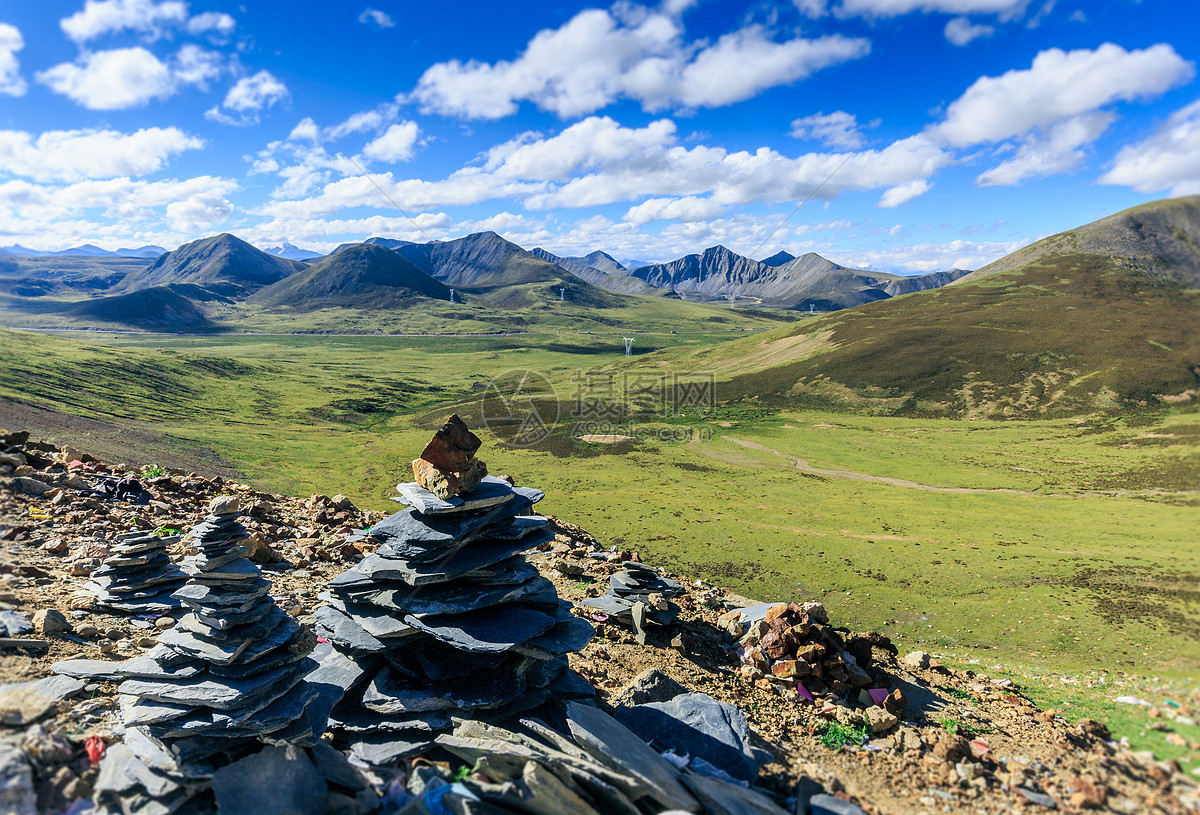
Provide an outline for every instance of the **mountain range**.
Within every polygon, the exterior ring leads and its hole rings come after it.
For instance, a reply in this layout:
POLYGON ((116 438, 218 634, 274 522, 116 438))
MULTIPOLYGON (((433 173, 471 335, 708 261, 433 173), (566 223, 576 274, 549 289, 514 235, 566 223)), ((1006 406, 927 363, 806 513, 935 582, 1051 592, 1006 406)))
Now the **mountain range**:
POLYGON ((167 252, 165 248, 154 245, 147 245, 135 249, 127 248, 122 248, 115 251, 108 251, 91 244, 87 244, 58 251, 45 251, 30 249, 15 244, 8 247, 0 247, 0 255, 8 255, 34 257, 113 257, 153 259, 167 252))
POLYGON ((1193 406, 1200 397, 1200 234, 1200 195, 1146 204, 1036 242, 940 288, 857 307, 688 354, 691 359, 656 361, 679 369, 724 372, 730 378, 720 386, 730 399, 897 414, 946 415, 983 418, 1040 417, 1131 411, 1163 405, 1193 406))
POLYGON ((321 256, 286 242, 264 251, 228 233, 187 243, 172 251, 154 255, 145 267, 128 266, 138 260, 87 245, 56 254, 0 256, 0 293, 10 295, 9 308, 31 308, 27 298, 47 298, 34 310, 49 314, 51 298, 65 298, 61 313, 80 318, 105 316, 106 321, 149 327, 197 325, 197 317, 220 307, 280 310, 308 313, 330 308, 378 311, 410 308, 422 298, 477 305, 489 309, 535 308, 557 301, 592 310, 628 307, 632 296, 800 310, 834 310, 947 284, 966 273, 960 270, 910 277, 848 269, 812 253, 797 257, 782 252, 760 263, 719 246, 671 262, 630 268, 602 250, 575 257, 560 257, 540 248, 528 251, 491 231, 452 240, 420 243, 377 236, 321 256), (79 304, 78 297, 116 298, 92 307, 79 304), (185 308, 180 297, 196 309, 185 308))

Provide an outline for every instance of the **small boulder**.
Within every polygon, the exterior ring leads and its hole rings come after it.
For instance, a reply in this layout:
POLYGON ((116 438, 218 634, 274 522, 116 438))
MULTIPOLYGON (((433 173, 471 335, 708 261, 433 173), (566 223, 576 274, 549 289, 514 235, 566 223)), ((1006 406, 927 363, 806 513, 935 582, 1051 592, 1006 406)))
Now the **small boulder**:
POLYGON ((901 662, 906 667, 913 670, 922 670, 930 667, 930 656, 927 652, 919 651, 914 651, 903 658, 901 662))
POLYGON ((14 493, 26 495, 33 497, 42 497, 53 488, 44 482, 32 477, 23 476, 14 478, 8 481, 7 485, 14 493))
POLYGON ((883 708, 876 706, 865 709, 864 716, 867 725, 873 734, 880 734, 888 731, 895 727, 899 724, 899 719, 894 715, 888 712, 883 708))
POLYGON ((683 685, 659 669, 647 669, 635 677, 617 696, 614 701, 614 706, 629 705, 636 705, 653 702, 666 702, 688 692, 683 685))
POLYGON ((956 734, 944 733, 933 746, 933 754, 944 761, 954 763, 961 761, 970 754, 969 742, 956 734))
POLYGON ((229 495, 221 495, 211 500, 208 506, 208 510, 210 514, 220 515, 231 514, 240 511, 240 503, 237 496, 229 495))
POLYGON ((72 626, 64 614, 56 609, 41 609, 34 613, 32 620, 35 631, 40 635, 45 635, 71 631, 72 626))

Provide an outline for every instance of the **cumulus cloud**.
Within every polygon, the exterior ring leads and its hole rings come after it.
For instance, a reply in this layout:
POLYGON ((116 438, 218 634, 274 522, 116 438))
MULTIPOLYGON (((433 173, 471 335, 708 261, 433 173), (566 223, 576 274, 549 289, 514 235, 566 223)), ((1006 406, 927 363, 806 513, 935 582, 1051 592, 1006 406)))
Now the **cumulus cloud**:
POLYGON ((110 130, 45 131, 35 138, 31 133, 11 130, 0 131, 0 173, 43 181, 146 175, 160 170, 171 157, 187 150, 199 149, 205 145, 202 140, 179 129, 153 127, 127 133, 110 130))
MULTIPOLYGON (((496 199, 517 199, 528 209, 575 208, 637 201, 629 217, 650 220, 662 217, 676 219, 695 217, 701 207, 714 214, 731 205, 798 200, 808 196, 833 173, 833 179, 820 190, 820 197, 828 201, 844 191, 886 189, 929 177, 955 159, 923 135, 897 141, 883 149, 863 151, 848 160, 846 152, 818 152, 789 157, 768 148, 732 152, 703 144, 687 147, 679 144, 674 122, 664 118, 640 128, 623 127, 609 117, 589 117, 552 136, 527 132, 486 152, 481 165, 465 167, 440 180, 395 178, 390 172, 373 176, 393 199, 414 210, 467 204, 496 199)), ((295 148, 304 151, 304 163, 278 172, 288 174, 287 191, 260 211, 275 217, 325 217, 345 207, 377 205, 380 197, 373 185, 351 168, 339 170, 345 177, 326 182, 317 194, 306 197, 319 178, 318 162, 328 157, 308 143, 295 148)))
POLYGON ((585 115, 623 98, 638 100, 646 110, 657 111, 674 105, 692 108, 723 106, 747 99, 771 87, 796 82, 825 67, 866 56, 870 49, 869 40, 838 35, 777 41, 770 30, 754 24, 720 37, 715 43, 685 43, 680 19, 670 13, 624 4, 618 13, 593 8, 579 13, 559 28, 540 31, 516 60, 492 63, 453 60, 433 65, 424 72, 411 96, 426 111, 467 118, 494 119, 514 114, 520 101, 529 101, 564 118, 585 115))
MULTIPOLYGON (((887 18, 918 12, 963 15, 976 14, 997 15, 1003 22, 1022 17, 1031 0, 843 0, 831 9, 836 16, 845 17, 859 16, 871 18, 887 18)), ((812 4, 812 0, 798 0, 801 7, 812 4)))
POLYGON ((221 105, 206 111, 205 118, 222 123, 241 126, 258 123, 259 112, 278 103, 284 103, 290 100, 290 94, 285 84, 267 70, 261 70, 253 75, 241 78, 227 93, 221 105), (221 108, 231 111, 236 115, 226 114, 221 108))
POLYGON ((680 198, 654 198, 630 208, 624 215, 624 220, 638 224, 645 224, 658 220, 675 220, 683 222, 691 222, 708 220, 716 217, 722 213, 723 207, 711 199, 691 196, 680 198))
POLYGON ((188 4, 180 0, 166 0, 159 2, 152 0, 88 0, 82 10, 60 21, 61 28, 71 40, 81 44, 103 35, 128 30, 139 32, 153 39, 160 37, 166 28, 186 24, 188 20, 188 4))
POLYGON ((142 46, 85 53, 73 63, 62 63, 36 74, 37 81, 82 106, 94 110, 120 110, 144 105, 155 99, 165 99, 190 84, 206 89, 207 82, 220 74, 221 57, 194 45, 185 45, 170 62, 164 62, 142 46))
POLYGON ((382 135, 368 143, 363 149, 363 154, 368 157, 387 162, 399 162, 406 161, 412 158, 419 133, 419 129, 415 122, 407 121, 391 125, 382 135))
POLYGON ((995 31, 994 27, 981 24, 972 24, 967 17, 955 17, 948 22, 944 30, 944 35, 948 41, 957 46, 962 47, 977 39, 991 36, 995 31))
POLYGON ((877 205, 884 208, 891 208, 899 206, 920 196, 929 190, 931 186, 925 179, 921 178, 905 184, 892 187, 885 191, 877 205))
POLYGON ((225 37, 231 35, 237 26, 233 17, 228 14, 220 12, 204 12, 190 18, 187 22, 186 27, 187 31, 192 34, 210 33, 225 37))
POLYGON ((1043 177, 1076 169, 1083 161, 1085 154, 1081 148, 1095 141, 1115 118, 1114 113, 1094 112, 1073 117, 1057 123, 1045 130, 1044 134, 1025 140, 1019 147, 1013 157, 981 174, 976 180, 980 186, 1014 185, 1028 178, 1043 177))
POLYGON ((998 77, 981 77, 948 107, 945 120, 932 130, 935 135, 950 144, 960 146, 999 141, 1094 110, 1114 102, 1150 98, 1192 78, 1195 66, 1178 55, 1171 45, 1163 43, 1144 49, 1130 51, 1111 43, 1106 43, 1094 50, 1082 49, 1068 52, 1053 47, 1036 55, 1029 69, 1013 69, 998 77))
POLYGON ((948 107, 943 120, 927 129, 926 136, 940 143, 958 147, 999 143, 997 153, 1014 155, 977 177, 979 185, 1013 184, 1027 179, 1076 169, 1084 158, 1086 146, 1097 140, 1116 116, 1104 109, 1112 104, 1152 98, 1192 78, 1195 68, 1166 43, 1131 51, 1107 42, 1094 50, 1082 49, 1068 52, 1053 48, 1037 53, 1029 69, 1014 69, 996 77, 982 76, 948 107))
POLYGON ((391 17, 383 11, 371 8, 367 8, 358 17, 359 22, 365 24, 373 24, 382 29, 394 27, 395 23, 391 17))
POLYGON ((793 120, 789 134, 793 138, 819 140, 829 147, 848 149, 852 149, 863 143, 864 137, 859 130, 856 116, 841 110, 828 114, 820 113, 793 120))
POLYGON ((953 269, 978 269, 1028 244, 1028 239, 1005 242, 985 242, 956 240, 945 243, 928 243, 869 250, 837 250, 821 253, 830 260, 849 267, 884 271, 929 272, 953 269))
POLYGON ((0 94, 15 96, 22 96, 27 91, 27 84, 20 74, 18 60, 16 54, 24 48, 24 41, 20 31, 14 26, 4 23, 0 23, 0 94))
POLYGON ((1126 146, 1119 151, 1110 170, 1099 179, 1099 183, 1128 186, 1141 193, 1154 193, 1166 190, 1172 196, 1200 194, 1200 99, 1175 112, 1151 137, 1139 143, 1126 146))

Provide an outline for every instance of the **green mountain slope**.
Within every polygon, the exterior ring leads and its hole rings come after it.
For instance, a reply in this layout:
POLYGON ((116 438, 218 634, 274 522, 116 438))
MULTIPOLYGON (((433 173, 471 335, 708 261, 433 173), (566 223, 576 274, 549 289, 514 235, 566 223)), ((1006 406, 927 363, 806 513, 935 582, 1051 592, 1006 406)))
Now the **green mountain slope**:
POLYGON ((225 233, 186 244, 161 256, 140 272, 129 275, 124 281, 123 288, 128 291, 178 283, 194 284, 225 296, 236 297, 243 296, 280 280, 306 267, 305 263, 272 256, 232 235, 225 233))
POLYGON ((1123 267, 1166 278, 1186 287, 1200 288, 1200 196, 1190 196, 1154 202, 1129 209, 1087 225, 1043 239, 976 271, 965 281, 1019 268, 1039 259, 1070 253, 1097 255, 1114 258, 1123 267))
POLYGON ((725 379, 719 388, 722 400, 756 399, 781 404, 823 406, 876 412, 989 417, 1064 415, 1195 402, 1200 392, 1200 292, 1176 282, 1189 276, 1188 263, 1168 264, 1169 253, 1200 239, 1200 230, 1179 226, 1174 200, 1120 214, 1135 216, 1124 223, 1159 224, 1164 229, 1114 230, 1094 224, 1025 249, 947 287, 862 306, 703 352, 682 365, 713 369, 725 379), (1122 237, 1103 241, 1111 254, 1057 251, 1054 246, 1095 247, 1105 233, 1122 237))
POLYGON ((103 297, 82 302, 65 310, 63 315, 86 321, 96 321, 157 330, 192 330, 208 328, 210 324, 203 311, 185 296, 167 286, 158 286, 125 294, 103 297))
POLYGON ((386 309, 401 307, 429 298, 449 301, 450 289, 390 249, 371 244, 364 243, 351 246, 317 262, 312 266, 260 290, 249 299, 250 303, 271 307, 289 306, 298 310, 309 310, 334 306, 357 308, 386 309))

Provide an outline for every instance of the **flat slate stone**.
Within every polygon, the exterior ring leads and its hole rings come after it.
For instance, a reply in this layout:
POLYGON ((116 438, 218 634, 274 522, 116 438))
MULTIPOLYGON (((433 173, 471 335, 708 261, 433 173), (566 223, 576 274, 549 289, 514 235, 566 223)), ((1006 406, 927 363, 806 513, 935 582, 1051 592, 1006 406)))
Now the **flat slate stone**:
POLYGON ((369 653, 378 653, 387 650, 388 646, 367 632, 349 616, 331 606, 326 605, 318 608, 314 614, 327 638, 337 644, 356 652, 369 653))
POLYGON ((508 482, 494 476, 485 476, 474 490, 464 496, 455 496, 445 500, 439 498, 431 492, 413 482, 397 484, 396 488, 400 494, 399 500, 425 515, 438 515, 467 512, 491 507, 511 500, 516 493, 514 489, 508 482))
POLYGON ((0 628, 4 633, 1 635, 9 637, 17 637, 32 633, 34 629, 33 625, 27 617, 19 612, 8 610, 2 610, 0 613, 0 628))
POLYGON ((307 670, 309 666, 301 664, 287 666, 276 671, 245 679, 231 678, 216 679, 207 677, 188 680, 159 682, 143 679, 128 679, 119 686, 119 692, 174 704, 209 707, 219 710, 229 710, 251 704, 257 699, 268 694, 274 686, 294 684, 307 670))
POLYGON ((380 640, 406 637, 418 632, 415 629, 401 621, 394 610, 364 603, 348 602, 342 598, 328 593, 318 596, 350 618, 367 633, 380 640))
POLYGON ((58 703, 79 693, 87 683, 86 680, 63 675, 54 675, 33 681, 0 686, 0 723, 13 726, 22 726, 35 722, 56 707, 58 703))
POLYGON ((433 744, 433 739, 426 737, 384 733, 380 733, 360 737, 351 741, 350 748, 352 754, 370 765, 383 766, 394 764, 403 759, 418 755, 429 750, 433 744))
POLYGON ((330 727, 350 733, 368 734, 378 732, 399 733, 406 731, 434 733, 448 729, 452 724, 452 713, 448 710, 431 711, 409 714, 403 716, 393 715, 384 716, 375 711, 352 706, 343 706, 335 709, 330 718, 330 727))
POLYGON ((527 681, 525 673, 510 670, 483 677, 470 677, 457 681, 447 681, 421 687, 409 687, 389 666, 380 671, 364 691, 362 704, 371 710, 384 714, 403 713, 403 714, 442 710, 468 711, 483 708, 494 708, 518 698, 526 689, 527 681))
POLYGON ((654 702, 618 708, 615 713, 616 719, 662 753, 669 749, 681 756, 699 757, 735 778, 752 783, 758 775, 758 763, 751 747, 751 732, 745 717, 735 706, 717 700, 703 693, 684 693, 664 702, 654 702))
POLYGON ((569 653, 582 651, 594 636, 595 631, 592 625, 585 620, 574 616, 568 611, 557 616, 555 624, 550 630, 515 646, 514 650, 518 653, 537 659, 553 659, 569 653))
POLYGON ((486 528, 500 524, 511 524, 514 514, 528 510, 532 504, 525 498, 518 496, 508 503, 480 512, 460 515, 426 516, 412 509, 396 513, 373 527, 369 532, 370 536, 382 542, 376 551, 383 556, 423 562, 443 557, 454 548, 465 544, 475 538, 484 539, 486 528))
POLYGON ((700 805, 681 783, 678 771, 637 736, 611 717, 596 708, 579 702, 566 702, 568 726, 575 741, 602 763, 615 767, 641 780, 651 791, 651 796, 666 808, 693 811, 700 805))
POLYGON ((272 603, 264 604, 267 610, 262 618, 228 629, 215 629, 202 621, 193 613, 183 615, 172 630, 181 630, 193 633, 213 642, 222 642, 244 638, 252 640, 265 637, 290 618, 282 609, 272 603))
POLYGON ((473 653, 494 653, 511 649, 515 645, 547 632, 556 622, 551 615, 518 605, 508 605, 459 614, 429 615, 405 615, 405 622, 456 648, 473 653))
POLYGON ((173 594, 186 604, 205 605, 230 609, 236 611, 247 610, 270 591, 270 582, 260 577, 237 591, 229 591, 203 585, 193 581, 173 594))
POLYGON ((449 581, 508 559, 518 553, 537 547, 553 538, 552 533, 544 530, 517 541, 477 541, 458 549, 451 555, 441 560, 424 564, 411 563, 407 560, 387 558, 377 553, 364 559, 356 568, 361 575, 372 578, 401 580, 411 586, 420 586, 449 581))
MULTIPOLYGON (((417 614, 458 614, 521 600, 528 597, 545 596, 547 591, 555 592, 553 583, 545 577, 536 576, 524 583, 508 586, 482 587, 472 582, 461 580, 437 584, 419 591, 407 587, 402 590, 386 590, 378 593, 371 600, 371 604, 395 611, 417 614)), ((557 599, 556 591, 553 599, 557 599)))
MULTIPOLYGON (((714 815, 789 815, 786 811, 779 807, 765 794, 714 778, 691 774, 683 776, 683 781, 702 803, 706 811, 714 815)), ((862 813, 856 806, 854 811, 862 813)), ((812 810, 812 815, 816 815, 816 811, 812 810)))
POLYGON ((258 753, 250 755, 216 771, 213 777, 213 791, 218 811, 223 815, 319 815, 324 808, 327 786, 323 776, 317 772, 312 762, 302 749, 290 747, 266 747, 258 753))

